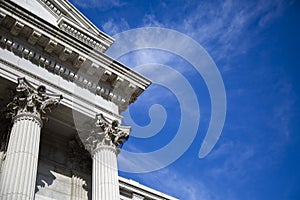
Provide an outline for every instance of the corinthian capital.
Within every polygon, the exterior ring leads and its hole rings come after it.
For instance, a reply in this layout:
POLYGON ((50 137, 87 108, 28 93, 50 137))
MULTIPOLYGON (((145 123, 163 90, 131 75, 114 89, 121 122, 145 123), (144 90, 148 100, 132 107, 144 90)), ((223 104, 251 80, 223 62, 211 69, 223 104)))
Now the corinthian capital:
POLYGON ((10 102, 7 106, 11 111, 11 113, 12 117, 13 117, 19 114, 25 113, 29 113, 34 114, 41 118, 42 119, 44 119, 46 113, 51 111, 51 108, 59 104, 60 100, 62 99, 62 95, 58 95, 50 94, 46 93, 46 87, 42 85, 41 85, 36 88, 35 88, 30 84, 26 80, 25 78, 18 78, 18 84, 16 88, 16 94, 11 103, 10 102))
POLYGON ((91 153, 99 147, 107 146, 110 147, 117 149, 121 148, 126 140, 129 138, 130 131, 130 127, 120 126, 119 125, 118 121, 112 121, 111 123, 106 120, 102 114, 97 114, 92 128, 90 132, 84 142, 86 149, 90 151, 91 153))

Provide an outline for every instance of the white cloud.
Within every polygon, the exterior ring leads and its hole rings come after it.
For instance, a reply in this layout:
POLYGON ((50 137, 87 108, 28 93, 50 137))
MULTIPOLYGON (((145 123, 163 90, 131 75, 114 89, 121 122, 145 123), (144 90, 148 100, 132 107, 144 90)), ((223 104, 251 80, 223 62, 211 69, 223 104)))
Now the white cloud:
POLYGON ((125 3, 120 0, 87 0, 89 1, 83 0, 73 0, 74 4, 77 6, 84 8, 95 8, 95 7, 101 11, 105 11, 110 9, 118 7, 123 7, 121 6, 127 5, 125 3))
POLYGON ((114 19, 110 18, 109 20, 102 25, 103 30, 110 35, 114 35, 121 32, 129 29, 129 25, 127 21, 123 18, 122 18, 118 21, 116 22, 114 19))
MULTIPOLYGON (((230 59, 235 56, 242 54, 248 51, 248 49, 259 43, 264 38, 259 38, 257 37, 260 30, 282 15, 287 7, 291 5, 291 2, 289 3, 284 0, 269 0, 257 2, 248 1, 246 2, 237 2, 233 3, 231 0, 227 0, 219 4, 215 2, 199 3, 191 8, 189 13, 181 16, 182 21, 172 21, 172 19, 161 17, 158 18, 155 14, 148 13, 143 16, 141 27, 162 27, 177 30, 192 37, 207 49, 214 59, 230 59), (255 28, 251 27, 254 23, 255 28)), ((120 21, 115 21, 111 19, 105 23, 103 27, 105 31, 111 34, 115 34, 131 28, 125 19, 121 19, 120 21)), ((187 7, 190 5, 187 1, 183 7, 187 7)), ((228 65, 225 70, 231 69, 228 65)), ((163 8, 165 6, 161 4, 163 8)), ((138 42, 142 42, 140 39, 138 42)))
MULTIPOLYGON (((270 24, 284 13, 285 9, 293 3, 292 1, 282 0, 268 0, 256 2, 248 1, 234 2, 227 0, 220 3, 212 2, 200 3, 193 5, 188 14, 180 14, 182 21, 172 21, 173 18, 169 18, 159 17, 152 13, 146 13, 142 19, 141 27, 163 27, 177 30, 192 37, 207 49, 214 59, 218 60, 223 59, 227 60, 231 59, 235 56, 245 53, 250 48, 259 43, 263 38, 256 37, 261 29, 270 24), (256 27, 249 27, 254 23, 256 27)), ((75 5, 83 7, 96 7, 103 11, 117 7, 125 6, 127 4, 119 0, 94 0, 90 1, 78 0, 74 0, 75 5)), ((124 18, 111 18, 101 26, 107 34, 113 35, 132 28, 124 18)), ((187 1, 183 7, 191 7, 190 2, 187 1)), ((226 66, 224 72, 233 68, 226 66)), ((167 6, 163 3, 159 3, 164 8, 167 6)))
POLYGON ((141 181, 150 185, 155 189, 171 195, 184 200, 186 199, 191 200, 200 200, 198 199, 204 200, 221 199, 223 198, 216 198, 215 199, 216 195, 212 193, 205 183, 201 181, 201 179, 194 174, 194 176, 183 176, 181 172, 176 170, 170 169, 163 169, 153 173, 140 175, 141 181))
POLYGON ((227 177, 227 179, 238 181, 242 182, 247 180, 249 178, 250 170, 255 170, 252 164, 252 169, 249 169, 249 165, 251 164, 251 160, 255 157, 257 160, 257 155, 259 150, 254 147, 256 145, 240 143, 229 141, 227 142, 223 142, 220 147, 216 149, 209 155, 207 159, 211 161, 218 160, 219 164, 211 167, 207 172, 209 177, 216 179, 219 177, 227 177))
POLYGON ((143 27, 164 27, 164 24, 160 22, 156 19, 155 15, 151 14, 145 14, 144 18, 143 19, 143 27))
MULTIPOLYGON (((172 28, 188 35, 195 39, 202 45, 213 55, 214 59, 229 59, 244 53, 263 39, 257 37, 262 29, 269 25, 283 14, 286 8, 291 4, 281 0, 269 0, 257 2, 251 1, 241 2, 237 4, 227 0, 220 4, 211 3, 205 4, 200 4, 179 22, 165 21, 158 20, 154 14, 146 14, 142 21, 142 26, 154 26, 172 28), (253 23, 255 28, 249 27, 253 23)), ((241 177, 245 179, 250 178, 249 175, 249 164, 254 167, 258 168, 265 164, 272 165, 271 159, 265 160, 270 154, 259 152, 259 151, 271 152, 270 148, 282 147, 281 145, 286 144, 280 140, 263 149, 260 144, 254 145, 250 143, 246 145, 234 143, 233 141, 223 143, 219 148, 214 150, 206 159, 217 160, 221 158, 225 158, 224 162, 212 167, 207 176, 215 177, 224 176, 230 177, 230 180, 236 180, 243 181, 241 177), (254 157, 255 159, 255 164, 252 163, 254 157), (259 156, 258 157, 258 153, 263 153, 259 156)), ((168 169, 165 169, 148 175, 142 176, 145 181, 151 185, 158 185, 165 190, 165 192, 169 191, 173 194, 181 193, 185 198, 190 200, 197 199, 227 199, 225 198, 217 198, 209 187, 197 177, 193 178, 189 177, 183 177, 182 172, 168 169)), ((288 136, 289 134, 289 120, 291 117, 293 102, 289 98, 277 105, 272 111, 268 126, 279 129, 288 136)), ((129 66, 133 67, 143 64, 152 63, 167 64, 171 61, 172 57, 165 54, 151 53, 144 51, 124 58, 123 62, 129 66)), ((115 34, 130 29, 130 27, 126 19, 109 19, 103 26, 104 31, 110 34, 115 34)), ((290 91, 290 86, 282 82, 278 85, 273 87, 282 89, 282 95, 291 96, 285 92, 290 91)), ((152 74, 158 73, 156 77, 168 78, 170 82, 178 77, 166 76, 155 71, 152 74)), ((121 152, 119 160, 130 165, 129 160, 123 157, 121 152)), ((228 71, 234 68, 226 64, 222 71, 228 71)), ((130 146, 134 152, 140 152, 134 146, 130 146)), ((235 92, 241 93, 243 89, 237 89, 235 92)), ((161 98, 161 94, 157 93, 157 98, 161 98)), ((148 161, 144 160, 143 164, 147 165, 148 161)), ((115 6, 123 6, 116 2, 115 6)), ((248 127, 242 126, 241 131, 248 127)), ((143 42, 142 37, 140 40, 135 42, 143 42)), ((240 124, 235 124, 236 129, 240 124)))
MULTIPOLYGON (((268 120, 268 125, 273 128, 280 131, 282 133, 284 133, 280 135, 287 141, 290 139, 290 119, 292 119, 294 111, 294 107, 296 102, 296 98, 295 97, 296 95, 291 84, 285 76, 285 75, 282 71, 280 74, 281 78, 278 82, 274 84, 272 89, 277 92, 275 94, 283 98, 278 102, 273 102, 276 104, 273 108, 271 116, 269 122, 268 120)), ((282 144, 283 142, 281 139, 280 143, 282 144)))
POLYGON ((257 44, 261 38, 257 38, 257 34, 263 26, 265 26, 282 15, 286 7, 290 5, 281 0, 275 1, 271 0, 256 2, 252 1, 232 3, 232 0, 228 0, 220 4, 213 3, 201 4, 185 17, 183 24, 173 24, 172 27, 185 33, 196 39, 201 44, 205 46, 214 57, 216 59, 223 59, 227 57, 231 57, 245 52, 250 48, 257 44), (256 21, 259 21, 259 26, 251 29, 250 25, 256 24, 256 21))

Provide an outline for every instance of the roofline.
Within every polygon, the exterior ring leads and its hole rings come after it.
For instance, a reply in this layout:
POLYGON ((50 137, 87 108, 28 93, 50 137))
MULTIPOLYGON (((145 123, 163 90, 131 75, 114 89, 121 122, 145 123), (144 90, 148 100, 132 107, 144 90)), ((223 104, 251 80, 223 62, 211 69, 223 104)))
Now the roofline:
POLYGON ((102 31, 97 27, 86 17, 72 4, 67 0, 54 0, 56 4, 57 4, 63 8, 64 7, 68 8, 68 14, 69 14, 75 18, 79 18, 78 17, 84 20, 84 22, 92 28, 94 32, 98 33, 98 34, 107 39, 112 43, 115 42, 115 39, 111 37, 111 36, 107 34, 102 31))

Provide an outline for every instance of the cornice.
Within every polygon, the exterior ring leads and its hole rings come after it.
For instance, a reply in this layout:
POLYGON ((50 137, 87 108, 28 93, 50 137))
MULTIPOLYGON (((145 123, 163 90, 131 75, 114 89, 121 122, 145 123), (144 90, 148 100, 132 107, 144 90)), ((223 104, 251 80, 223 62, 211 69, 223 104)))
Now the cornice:
POLYGON ((65 32, 91 47, 97 51, 105 53, 104 52, 109 48, 110 44, 110 41, 103 40, 101 41, 94 35, 93 34, 86 31, 64 16, 62 14, 58 20, 58 26, 59 26, 61 30, 65 31, 65 32))
POLYGON ((38 0, 39 2, 45 5, 45 7, 49 9, 49 11, 51 11, 54 15, 59 16, 63 13, 61 8, 57 6, 49 0, 38 0))
POLYGON ((161 200, 178 200, 178 199, 161 192, 148 187, 137 182, 136 181, 127 179, 119 176, 119 187, 124 190, 129 191, 134 194, 134 193, 140 195, 144 196, 145 198, 161 200))
MULTIPOLYGON (((138 96, 152 83, 149 80, 140 75, 104 54, 98 53, 83 45, 77 44, 79 41, 71 38, 56 27, 51 27, 51 25, 41 20, 35 18, 28 13, 24 13, 21 9, 17 11, 11 8, 10 9, 3 9, 1 3, 0 12, 0 18, 1 28, 0 32, 5 33, 1 37, 1 43, 2 47, 14 52, 21 57, 29 60, 39 66, 47 69, 51 72, 63 77, 68 80, 76 83, 117 104, 120 108, 120 112, 126 109, 129 104, 135 101, 138 96), (100 79, 95 82, 96 77, 100 79)), ((71 22, 63 18, 60 22, 71 22)), ((8 8, 10 5, 4 5, 8 8)))
POLYGON ((7 38, 0 34, 0 47, 5 49, 11 51, 20 57, 24 58, 41 67, 46 68, 50 72, 58 75, 68 80, 76 83, 88 89, 97 94, 118 104, 126 103, 125 99, 117 93, 112 90, 101 85, 97 85, 83 76, 78 73, 74 71, 70 70, 56 62, 47 58, 32 50, 12 40, 7 38))
POLYGON ((73 6, 69 2, 62 0, 58 1, 48 0, 36 0, 41 4, 53 14, 57 19, 58 26, 64 31, 69 34, 83 42, 89 46, 93 47, 96 50, 100 52, 105 52, 111 45, 114 41, 114 39, 98 29, 87 19, 73 6), (68 21, 67 23, 62 23, 62 18, 68 21))
POLYGON ((40 3, 57 17, 59 17, 62 15, 64 15, 70 19, 81 27, 103 39, 109 41, 110 45, 114 42, 114 39, 100 30, 75 7, 67 0, 35 0, 40 3))
MULTIPOLYGON (((25 76, 33 80, 35 80, 39 83, 41 83, 58 91, 64 95, 64 101, 60 104, 64 104, 66 106, 76 110, 77 111, 82 113, 82 114, 92 118, 95 116, 94 110, 95 108, 98 112, 102 112, 106 114, 111 116, 116 119, 120 120, 123 118, 119 114, 112 112, 104 107, 103 106, 94 104, 94 102, 89 101, 78 94, 70 92, 70 91, 63 88, 59 86, 53 84, 47 80, 23 69, 22 69, 15 65, 0 58, 0 64, 2 64, 8 67, 10 67, 4 69, 0 67, 0 75, 1 75, 6 78, 13 82, 16 82, 17 78, 21 76, 25 76), (92 111, 90 107, 94 108, 93 109, 92 111)), ((51 120, 57 121, 57 119, 50 116, 51 120)), ((75 128, 73 127, 68 125, 70 124, 65 123, 64 125, 71 127, 69 128, 75 128)), ((62 123, 61 120, 60 123, 62 123)))

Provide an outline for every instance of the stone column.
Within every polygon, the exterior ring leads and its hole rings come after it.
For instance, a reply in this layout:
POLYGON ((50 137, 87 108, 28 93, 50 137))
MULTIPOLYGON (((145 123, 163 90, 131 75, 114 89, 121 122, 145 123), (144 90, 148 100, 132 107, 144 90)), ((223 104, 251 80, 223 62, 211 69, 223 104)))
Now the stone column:
POLYGON ((91 154, 93 162, 92 181, 92 200, 116 200, 120 199, 119 188, 118 175, 117 160, 117 156, 124 141, 128 139, 129 135, 130 129, 126 127, 119 127, 117 120, 110 123, 104 118, 102 114, 98 114, 96 118, 93 128, 88 136, 84 141, 84 143, 87 149, 91 154))
POLYGON ((13 124, 12 126, 4 164, 0 182, 0 200, 33 200, 34 196, 38 161, 39 147, 41 128, 43 124, 42 119, 44 119, 47 111, 49 111, 50 107, 57 105, 62 97, 57 95, 46 94, 46 88, 40 85, 37 89, 32 86, 23 78, 19 78, 15 96, 12 102, 7 106, 12 110, 11 115, 13 124))

